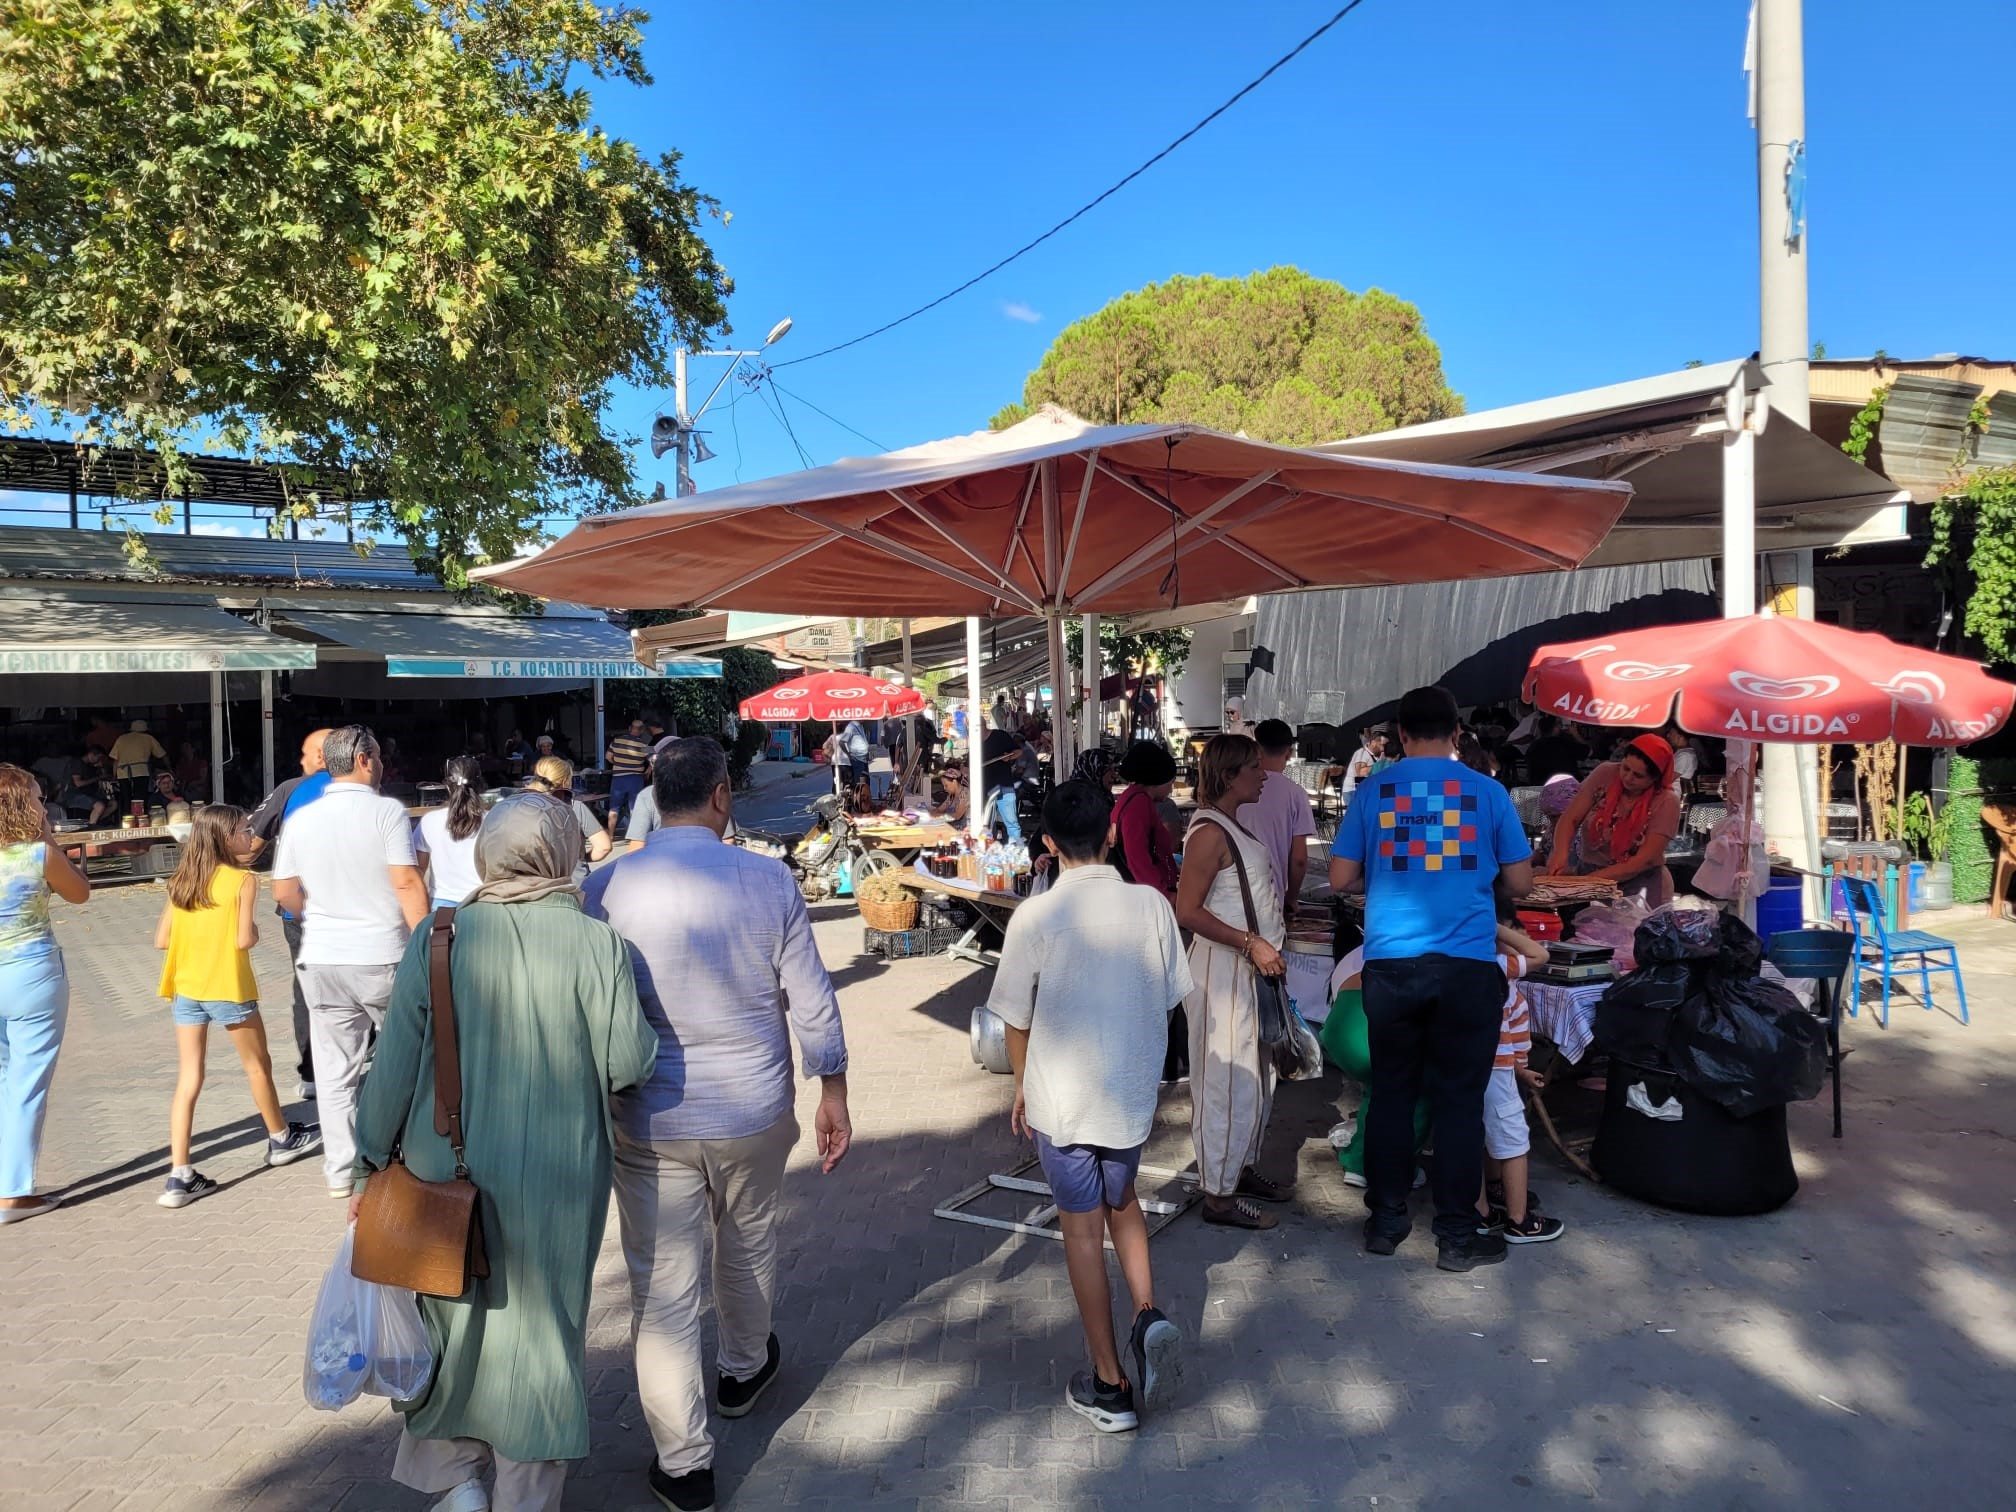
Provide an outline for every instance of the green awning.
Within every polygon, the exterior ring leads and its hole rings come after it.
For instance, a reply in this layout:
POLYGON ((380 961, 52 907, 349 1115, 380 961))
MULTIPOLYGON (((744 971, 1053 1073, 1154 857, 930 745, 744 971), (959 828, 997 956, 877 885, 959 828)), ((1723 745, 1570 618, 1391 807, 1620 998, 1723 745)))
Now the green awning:
POLYGON ((275 636, 221 609, 198 603, 108 599, 83 600, 38 593, 0 594, 0 675, 178 673, 290 670, 314 668, 317 656, 312 646, 275 636))
POLYGON ((322 640, 384 659, 389 677, 577 680, 720 676, 720 662, 698 658, 675 659, 659 670, 636 662, 627 632, 603 617, 588 614, 408 613, 329 611, 288 608, 279 612, 279 622, 322 640))

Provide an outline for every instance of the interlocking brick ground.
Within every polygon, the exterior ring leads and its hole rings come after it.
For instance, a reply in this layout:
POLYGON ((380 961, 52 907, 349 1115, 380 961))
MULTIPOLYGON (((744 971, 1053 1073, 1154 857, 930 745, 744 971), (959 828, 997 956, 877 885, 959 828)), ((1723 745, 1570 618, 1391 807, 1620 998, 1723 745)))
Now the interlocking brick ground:
MULTIPOLYGON (((1512 1505, 2008 1507, 2016 1457, 2007 1428, 2016 1404, 2015 929, 1940 919, 1966 946, 1974 1026, 1902 1003, 1886 1033, 1865 1018, 1849 1027, 1847 1139, 1830 1140, 1822 1102, 1792 1110, 1803 1190, 1780 1214, 1741 1220, 1685 1219, 1579 1184, 1542 1153, 1535 1176, 1572 1229, 1566 1239, 1465 1277, 1437 1272, 1423 1222, 1396 1259, 1369 1259, 1322 1133, 1355 1095, 1334 1077, 1280 1095, 1266 1164, 1299 1177, 1299 1197, 1273 1235, 1237 1235, 1182 1218, 1154 1242, 1160 1300, 1188 1337, 1189 1388, 1137 1435, 1105 1439, 1063 1408, 1060 1392, 1081 1351, 1058 1246, 932 1219, 933 1202, 1023 1157, 1005 1126, 1009 1086, 970 1063, 966 1021, 986 974, 944 959, 884 964, 857 956, 859 920, 831 906, 817 928, 848 1017, 857 1144, 843 1171, 821 1179, 806 1144, 787 1177, 780 1383, 752 1417, 720 1427, 723 1504, 746 1508, 1427 1507, 1478 1498, 1512 1505)), ((409 1512, 426 1502, 386 1482, 396 1425, 381 1402, 327 1415, 304 1406, 298 1381, 307 1315, 341 1223, 311 1164, 267 1172, 237 1060, 215 1034, 196 1154, 225 1190, 181 1212, 158 1209, 174 1054, 150 939, 160 888, 112 890, 58 916, 75 990, 41 1171, 65 1209, 0 1233, 0 1507, 409 1512)), ((628 1361, 626 1305, 613 1225, 600 1261, 589 1345, 594 1451, 569 1482, 569 1508, 651 1508, 641 1474, 650 1454, 628 1361)), ((278 1062, 291 1065, 278 930, 258 954, 278 1062)), ((1187 1111, 1169 1099, 1150 1159, 1183 1164, 1187 1111)))

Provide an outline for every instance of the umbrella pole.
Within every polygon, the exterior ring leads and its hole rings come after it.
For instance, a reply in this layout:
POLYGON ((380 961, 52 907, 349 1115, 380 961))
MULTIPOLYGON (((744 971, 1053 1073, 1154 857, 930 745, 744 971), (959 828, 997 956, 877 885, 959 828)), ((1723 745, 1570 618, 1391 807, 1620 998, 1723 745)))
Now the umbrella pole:
MULTIPOLYGON (((912 641, 912 620, 906 617, 901 622, 901 649, 904 686, 914 690, 915 680, 912 641)), ((904 717, 905 770, 921 770, 921 764, 913 759, 920 748, 917 736, 917 716, 913 713, 904 717)), ((907 787, 899 796, 899 804, 906 804, 910 795, 907 787)))
POLYGON ((1053 609, 1045 612, 1045 618, 1051 694, 1052 779, 1060 781, 1071 771, 1075 758, 1075 732, 1068 717, 1068 701, 1064 695, 1071 680, 1071 670, 1065 655, 1062 613, 1053 609))
POLYGON ((1082 617, 1081 660, 1083 668, 1082 749, 1090 750, 1101 745, 1103 704, 1100 695, 1103 678, 1103 660, 1099 640, 1099 615, 1088 614, 1082 617))
POLYGON ((982 788, 982 753, 984 729, 985 703, 981 679, 981 641, 980 618, 970 615, 966 621, 967 641, 968 733, 968 831, 976 839, 985 834, 984 792, 982 788))

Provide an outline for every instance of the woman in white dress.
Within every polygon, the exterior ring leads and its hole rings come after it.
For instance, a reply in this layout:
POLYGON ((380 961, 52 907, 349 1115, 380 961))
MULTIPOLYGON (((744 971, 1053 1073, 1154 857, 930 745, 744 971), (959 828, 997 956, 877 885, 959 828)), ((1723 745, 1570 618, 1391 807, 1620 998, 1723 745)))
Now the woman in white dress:
POLYGON ((1236 821, 1238 808, 1257 799, 1266 776, 1256 742, 1244 735, 1220 734, 1205 745, 1198 780, 1199 809, 1187 833, 1176 901, 1177 922, 1192 933, 1191 969, 1196 988, 1184 1003, 1189 1022, 1193 1134, 1207 1223, 1268 1230, 1279 1221, 1254 1203, 1288 1201, 1293 1187, 1262 1178, 1255 1168, 1271 1104, 1275 1071, 1260 1045, 1256 979, 1284 976, 1282 896, 1267 848, 1236 821))

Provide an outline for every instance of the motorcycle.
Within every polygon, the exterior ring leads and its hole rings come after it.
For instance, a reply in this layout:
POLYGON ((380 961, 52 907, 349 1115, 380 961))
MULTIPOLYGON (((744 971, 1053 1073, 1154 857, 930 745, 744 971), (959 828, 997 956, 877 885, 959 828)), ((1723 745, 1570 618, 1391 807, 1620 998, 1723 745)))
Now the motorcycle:
POLYGON ((790 838, 759 830, 739 829, 735 841, 745 848, 783 861, 807 902, 819 902, 840 894, 843 876, 851 883, 876 872, 893 869, 898 864, 887 852, 865 843, 839 795, 828 794, 814 801, 808 810, 814 822, 801 836, 790 838))

